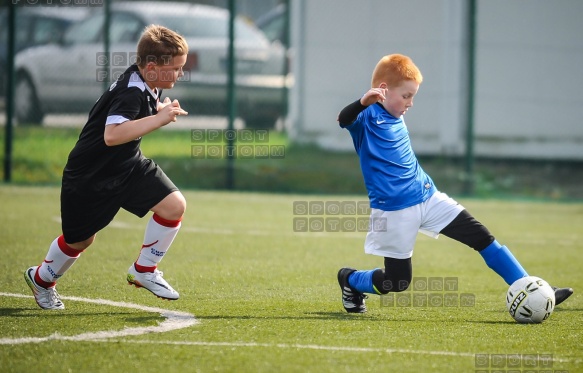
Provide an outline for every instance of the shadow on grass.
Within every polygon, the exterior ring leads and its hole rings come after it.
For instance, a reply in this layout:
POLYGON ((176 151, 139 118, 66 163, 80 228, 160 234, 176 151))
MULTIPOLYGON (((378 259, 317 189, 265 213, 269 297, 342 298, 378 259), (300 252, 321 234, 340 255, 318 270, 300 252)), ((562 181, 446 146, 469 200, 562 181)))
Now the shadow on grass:
POLYGON ((97 316, 126 316, 125 321, 135 323, 141 323, 157 321, 163 319, 163 316, 154 314, 141 316, 136 316, 136 314, 131 312, 110 312, 106 311, 100 312, 75 312, 64 310, 44 310, 37 308, 0 308, 0 317, 31 318, 36 318, 41 315, 44 317, 83 317, 88 316, 92 317, 97 316))
MULTIPOLYGON (((450 320, 424 320, 412 317, 405 318, 401 317, 387 317, 387 315, 381 314, 367 313, 363 314, 340 312, 335 311, 331 312, 307 312, 302 315, 295 316, 291 315, 273 316, 269 315, 263 316, 239 315, 194 315, 199 320, 276 320, 289 320, 294 321, 313 320, 326 321, 324 320, 337 321, 360 322, 413 322, 417 323, 422 322, 457 323, 465 321, 460 319, 450 320)), ((487 321, 483 323, 499 323, 503 324, 507 322, 487 321)), ((478 323, 481 321, 471 321, 478 323)), ((514 323, 512 320, 510 323, 514 323)))
POLYGON ((300 315, 296 316, 261 316, 239 315, 211 315, 207 316, 195 315, 198 320, 272 320, 323 320, 327 319, 334 320, 358 320, 359 316, 364 321, 369 321, 377 319, 381 320, 384 318, 368 315, 365 316, 356 314, 351 314, 339 312, 317 312, 315 313, 307 313, 303 316, 300 315))

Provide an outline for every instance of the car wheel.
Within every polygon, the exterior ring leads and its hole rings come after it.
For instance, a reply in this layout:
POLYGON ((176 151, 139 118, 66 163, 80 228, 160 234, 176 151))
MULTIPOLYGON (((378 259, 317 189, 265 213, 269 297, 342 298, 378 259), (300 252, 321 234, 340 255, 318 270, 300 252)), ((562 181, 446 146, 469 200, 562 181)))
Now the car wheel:
POLYGON ((36 93, 35 89, 30 79, 25 75, 19 75, 17 79, 14 91, 15 91, 15 113, 16 119, 20 125, 41 125, 44 117, 44 114, 41 109, 36 93))

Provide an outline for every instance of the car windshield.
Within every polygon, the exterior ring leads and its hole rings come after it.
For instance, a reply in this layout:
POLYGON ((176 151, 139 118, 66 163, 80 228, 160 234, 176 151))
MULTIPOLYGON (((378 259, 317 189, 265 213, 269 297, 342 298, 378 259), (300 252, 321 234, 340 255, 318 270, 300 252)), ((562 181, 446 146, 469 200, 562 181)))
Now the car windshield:
POLYGON ((82 22, 73 25, 67 32, 64 39, 66 44, 87 43, 95 42, 99 39, 102 28, 104 15, 98 14, 82 22))
MULTIPOLYGON (((178 32, 186 37, 211 38, 225 39, 228 38, 228 22, 225 22, 225 19, 210 17, 206 18, 198 17, 178 17, 174 15, 173 17, 159 16, 158 19, 159 23, 164 25, 178 32)), ((261 33, 241 20, 236 20, 235 24, 236 38, 240 40, 259 42, 263 42, 263 37, 261 33)))

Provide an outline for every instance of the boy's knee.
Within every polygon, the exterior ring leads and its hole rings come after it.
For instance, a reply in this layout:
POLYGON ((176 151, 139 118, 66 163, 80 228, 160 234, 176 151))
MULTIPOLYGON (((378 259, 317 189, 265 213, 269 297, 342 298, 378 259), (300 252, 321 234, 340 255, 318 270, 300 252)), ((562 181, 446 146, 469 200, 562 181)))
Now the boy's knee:
POLYGON ((180 218, 184 215, 186 208, 186 201, 183 195, 179 192, 178 193, 174 193, 175 200, 174 205, 174 213, 175 215, 179 215, 178 218, 180 218))
POLYGON ((159 204, 154 208, 152 210, 161 217, 168 220, 180 220, 184 214, 186 209, 186 201, 184 197, 181 193, 177 191, 169 195, 159 204))
POLYGON ((373 273, 373 284, 378 292, 382 294, 386 294, 390 292, 402 292, 408 289, 412 279, 412 271, 411 258, 401 259, 391 258, 385 257, 384 261, 385 265, 385 269, 379 269, 373 273))
POLYGON ((402 292, 408 289, 411 281, 411 276, 406 274, 399 276, 399 274, 391 274, 382 269, 378 269, 373 275, 373 284, 378 292, 382 294, 386 294, 390 292, 402 292))

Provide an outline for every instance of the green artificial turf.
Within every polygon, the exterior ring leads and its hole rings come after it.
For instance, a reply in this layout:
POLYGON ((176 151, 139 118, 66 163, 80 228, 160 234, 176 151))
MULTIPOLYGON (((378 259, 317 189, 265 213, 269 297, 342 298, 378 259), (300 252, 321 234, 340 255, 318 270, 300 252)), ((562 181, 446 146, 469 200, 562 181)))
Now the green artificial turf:
POLYGON ((465 304, 388 303, 388 299, 370 295, 367 314, 347 314, 342 308, 336 276, 338 269, 346 265, 365 270, 381 266, 383 259, 363 254, 364 232, 294 232, 295 217, 337 218, 333 215, 298 215, 293 203, 341 201, 349 203, 363 201, 362 195, 309 195, 184 191, 188 205, 182 228, 159 269, 180 294, 179 301, 162 301, 143 289, 127 286, 125 272, 139 253, 146 221, 122 211, 110 226, 99 233, 96 241, 58 283, 58 290, 63 297, 78 297, 82 300, 65 300, 65 311, 43 311, 37 307, 23 279, 23 270, 42 261, 50 243, 60 232, 58 187, 0 186, 1 277, 0 316, 0 364, 3 372, 55 371, 60 372, 375 372, 457 372, 494 371, 502 356, 508 364, 519 358, 521 372, 527 372, 529 362, 536 361, 539 372, 550 355, 553 371, 583 372, 582 332, 583 328, 583 275, 580 269, 583 235, 583 204, 577 204, 463 199, 459 200, 505 244, 510 248, 530 274, 542 277, 553 285, 574 287, 576 293, 556 310, 546 322, 536 325, 516 324, 505 310, 506 284, 485 265, 481 257, 472 250, 443 236, 436 240, 419 235, 413 258, 414 284, 454 280, 457 289, 444 290, 415 287, 403 294, 416 299, 432 296, 465 299, 465 304), (157 326, 167 319, 158 312, 151 312, 145 306, 193 314, 198 324, 167 332, 107 338, 65 339, 102 332, 115 333, 126 329, 157 326), (136 305, 140 308, 88 303, 86 299, 99 299, 136 305), (485 356, 489 366, 482 366, 485 356))

